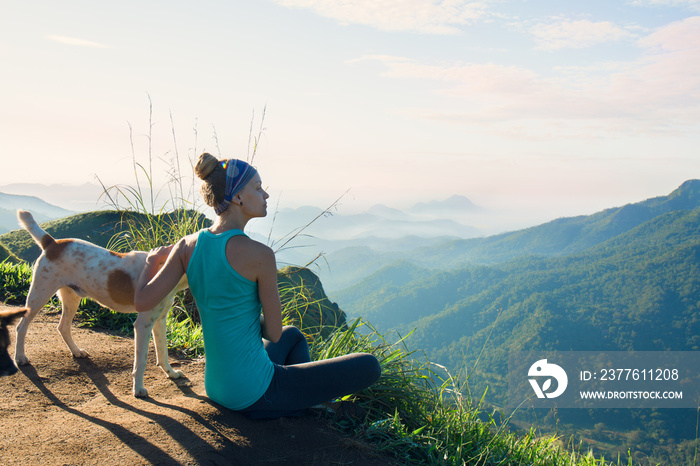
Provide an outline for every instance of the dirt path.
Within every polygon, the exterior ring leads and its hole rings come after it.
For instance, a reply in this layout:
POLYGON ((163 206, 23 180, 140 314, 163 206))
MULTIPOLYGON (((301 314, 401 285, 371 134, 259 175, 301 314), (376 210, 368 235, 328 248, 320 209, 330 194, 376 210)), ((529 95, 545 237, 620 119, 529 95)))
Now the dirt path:
POLYGON ((28 331, 26 352, 32 363, 13 376, 0 378, 0 464, 5 465, 130 465, 153 464, 164 465, 225 464, 364 465, 384 465, 391 462, 376 453, 371 447, 335 432, 323 418, 311 415, 303 418, 266 421, 251 421, 212 402, 204 395, 203 361, 175 361, 173 366, 184 371, 186 378, 172 381, 155 365, 152 345, 144 383, 150 394, 148 399, 136 399, 131 394, 131 372, 133 361, 133 343, 131 339, 87 329, 74 328, 75 341, 91 355, 85 359, 73 358, 56 330, 58 315, 41 314, 32 323, 28 331))

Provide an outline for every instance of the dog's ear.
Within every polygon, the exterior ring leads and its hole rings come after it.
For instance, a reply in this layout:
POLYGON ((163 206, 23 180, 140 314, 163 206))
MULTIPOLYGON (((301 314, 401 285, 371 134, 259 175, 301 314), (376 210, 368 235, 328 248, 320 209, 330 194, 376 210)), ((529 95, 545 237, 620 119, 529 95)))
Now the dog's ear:
POLYGON ((0 311, 0 320, 4 325, 8 325, 14 323, 18 319, 23 316, 24 316, 27 310, 26 308, 22 308, 17 310, 12 310, 0 311))

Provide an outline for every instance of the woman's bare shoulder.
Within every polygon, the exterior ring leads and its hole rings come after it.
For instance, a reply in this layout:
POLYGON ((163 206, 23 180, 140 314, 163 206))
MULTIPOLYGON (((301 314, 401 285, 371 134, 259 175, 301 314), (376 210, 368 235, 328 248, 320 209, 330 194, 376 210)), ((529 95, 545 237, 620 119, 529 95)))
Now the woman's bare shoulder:
POLYGON ((185 270, 187 269, 187 265, 194 251, 197 241, 198 233, 193 233, 182 238, 176 243, 174 247, 181 260, 182 263, 185 270))
POLYGON ((255 240, 248 238, 250 248, 258 255, 266 257, 274 257, 274 252, 272 248, 265 244, 255 240))
POLYGON ((231 237, 228 244, 235 249, 237 253, 250 259, 261 258, 267 258, 271 257, 274 258, 274 252, 270 247, 245 235, 231 237))
POLYGON ((199 232, 195 232, 184 237, 179 241, 183 242, 186 246, 192 247, 196 244, 199 234, 199 232))
POLYGON ((173 247, 175 250, 181 253, 185 251, 189 251, 193 250, 197 242, 198 236, 196 232, 195 234, 191 234, 183 237, 174 244, 173 247))

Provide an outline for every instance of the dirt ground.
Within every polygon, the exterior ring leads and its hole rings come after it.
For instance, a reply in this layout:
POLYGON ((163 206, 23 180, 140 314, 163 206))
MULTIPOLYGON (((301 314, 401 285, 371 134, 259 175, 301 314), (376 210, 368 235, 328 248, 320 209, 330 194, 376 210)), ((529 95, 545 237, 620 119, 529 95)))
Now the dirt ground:
POLYGON ((144 384, 150 395, 147 399, 137 399, 131 395, 133 352, 133 340, 90 329, 73 328, 76 343, 91 354, 87 359, 77 359, 72 356, 56 330, 59 315, 42 313, 31 323, 27 337, 26 351, 31 363, 12 376, 0 378, 0 465, 140 465, 144 464, 171 465, 285 464, 304 465, 387 465, 391 460, 378 454, 372 447, 336 432, 324 417, 315 414, 295 419, 251 421, 210 401, 205 395, 203 379, 204 362, 200 360, 177 361, 171 355, 171 364, 185 373, 185 379, 171 380, 155 365, 152 342, 144 384))

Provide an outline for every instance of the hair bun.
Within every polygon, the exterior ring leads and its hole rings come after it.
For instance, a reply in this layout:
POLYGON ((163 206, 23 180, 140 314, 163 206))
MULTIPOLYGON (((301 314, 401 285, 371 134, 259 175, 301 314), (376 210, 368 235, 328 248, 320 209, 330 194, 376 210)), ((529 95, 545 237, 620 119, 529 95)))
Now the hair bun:
POLYGON ((197 163, 195 167, 195 173, 200 179, 205 180, 213 171, 219 164, 219 160, 214 156, 206 152, 201 154, 197 163))

